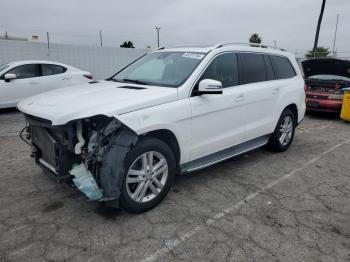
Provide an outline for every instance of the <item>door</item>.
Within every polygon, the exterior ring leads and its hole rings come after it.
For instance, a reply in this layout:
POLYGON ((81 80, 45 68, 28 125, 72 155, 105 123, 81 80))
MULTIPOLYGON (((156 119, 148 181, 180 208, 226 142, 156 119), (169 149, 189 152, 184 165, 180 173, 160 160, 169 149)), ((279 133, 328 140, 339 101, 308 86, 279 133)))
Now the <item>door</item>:
POLYGON ((214 58, 204 72, 196 84, 194 90, 198 87, 198 83, 204 79, 212 79, 220 81, 223 87, 223 94, 211 94, 196 96, 194 91, 190 101, 192 110, 191 133, 191 161, 199 158, 219 151, 241 143, 243 135, 245 129, 244 125, 244 115, 245 95, 241 86, 238 86, 238 68, 237 57, 235 53, 223 53, 214 58))
POLYGON ((246 98, 245 111, 245 124, 246 128, 243 139, 245 141, 251 140, 273 132, 274 128, 274 107, 277 102, 280 87, 278 82, 274 81, 275 77, 273 69, 270 60, 266 55, 257 53, 238 53, 239 63, 239 75, 240 77, 239 82, 244 89, 246 98))
POLYGON ((20 100, 33 95, 40 93, 40 80, 38 66, 37 64, 27 64, 25 65, 21 65, 13 68, 8 71, 1 76, 0 91, 0 96, 1 100, 0 102, 2 105, 15 106, 20 100), (7 81, 4 80, 4 74, 15 74, 17 78, 7 81))
POLYGON ((67 68, 64 67, 59 65, 51 64, 41 64, 41 86, 42 92, 44 92, 71 85, 70 84, 70 77, 67 73, 66 75, 67 68))

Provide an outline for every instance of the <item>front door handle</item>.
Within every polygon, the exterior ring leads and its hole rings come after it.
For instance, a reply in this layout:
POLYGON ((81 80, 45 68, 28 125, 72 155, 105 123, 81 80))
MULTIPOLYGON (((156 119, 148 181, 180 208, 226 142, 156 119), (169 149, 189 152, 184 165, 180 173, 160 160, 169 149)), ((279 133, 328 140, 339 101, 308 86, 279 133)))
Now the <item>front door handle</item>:
POLYGON ((37 84, 39 83, 35 81, 31 81, 30 84, 37 84))
POLYGON ((245 98, 244 94, 242 94, 238 95, 235 99, 235 102, 240 102, 245 100, 245 98))

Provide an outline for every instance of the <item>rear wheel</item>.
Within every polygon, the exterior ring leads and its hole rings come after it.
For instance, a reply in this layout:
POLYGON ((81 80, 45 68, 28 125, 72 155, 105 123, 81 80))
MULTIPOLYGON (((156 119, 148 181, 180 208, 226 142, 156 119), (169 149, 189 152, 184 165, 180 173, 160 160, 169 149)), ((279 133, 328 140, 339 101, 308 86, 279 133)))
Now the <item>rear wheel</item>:
POLYGON ((295 131, 296 123, 296 121, 294 115, 292 111, 288 109, 285 109, 282 113, 273 134, 270 139, 268 145, 269 148, 274 151, 278 152, 282 152, 288 149, 293 140, 295 131))
POLYGON ((174 179, 175 173, 175 158, 173 153, 169 146, 161 140, 154 138, 144 138, 128 153, 126 160, 126 173, 122 184, 120 200, 121 207, 130 212, 137 213, 143 212, 152 208, 162 201, 170 189, 174 179))

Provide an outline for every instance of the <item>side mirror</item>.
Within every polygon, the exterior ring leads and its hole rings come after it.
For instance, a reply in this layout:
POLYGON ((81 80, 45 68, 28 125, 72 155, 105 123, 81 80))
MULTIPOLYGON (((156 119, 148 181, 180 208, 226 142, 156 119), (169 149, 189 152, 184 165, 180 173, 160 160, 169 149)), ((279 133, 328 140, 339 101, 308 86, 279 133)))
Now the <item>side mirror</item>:
POLYGON ((211 79, 205 79, 201 81, 200 82, 198 88, 197 94, 199 95, 206 94, 222 94, 222 83, 219 81, 211 79))
POLYGON ((16 79, 17 75, 16 77, 16 74, 7 73, 9 74, 5 74, 4 77, 5 81, 8 82, 11 80, 16 79))

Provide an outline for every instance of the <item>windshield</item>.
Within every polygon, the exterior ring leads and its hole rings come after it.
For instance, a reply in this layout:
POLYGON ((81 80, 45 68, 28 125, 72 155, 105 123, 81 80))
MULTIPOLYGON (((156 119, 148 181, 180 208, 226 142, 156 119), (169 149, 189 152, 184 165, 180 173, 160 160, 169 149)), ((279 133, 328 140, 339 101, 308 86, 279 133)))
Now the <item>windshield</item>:
POLYGON ((336 75, 313 75, 315 76, 310 76, 309 79, 327 80, 335 80, 350 81, 350 78, 345 77, 336 75))
POLYGON ((4 64, 0 65, 0 72, 1 72, 10 66, 9 64, 4 64))
POLYGON ((201 61, 205 55, 204 53, 184 52, 156 52, 148 54, 131 64, 111 78, 110 80, 116 81, 137 83, 138 84, 153 85, 171 87, 177 87, 184 83, 201 61))

